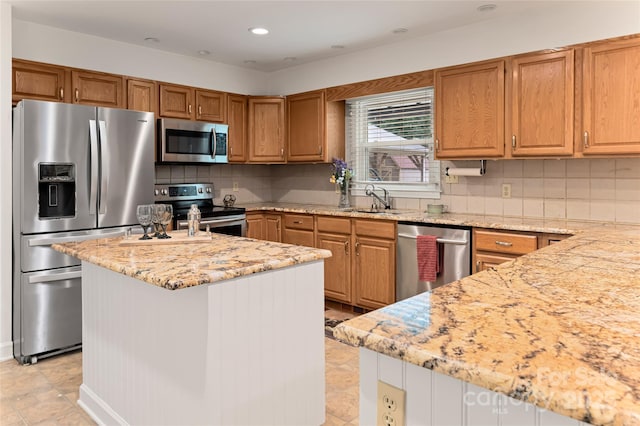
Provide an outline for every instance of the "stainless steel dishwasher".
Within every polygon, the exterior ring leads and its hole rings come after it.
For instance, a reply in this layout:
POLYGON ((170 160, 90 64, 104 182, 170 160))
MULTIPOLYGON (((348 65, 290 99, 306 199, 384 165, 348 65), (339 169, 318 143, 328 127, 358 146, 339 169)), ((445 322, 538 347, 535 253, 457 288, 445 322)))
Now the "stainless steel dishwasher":
POLYGON ((465 227, 442 226, 433 224, 426 225, 422 223, 404 222, 399 222, 398 227, 396 277, 396 301, 402 300, 428 290, 431 290, 470 275, 471 267, 471 228, 465 227), (437 237, 438 247, 442 261, 441 268, 434 282, 420 281, 418 275, 418 269, 416 241, 418 235, 432 235, 437 237))

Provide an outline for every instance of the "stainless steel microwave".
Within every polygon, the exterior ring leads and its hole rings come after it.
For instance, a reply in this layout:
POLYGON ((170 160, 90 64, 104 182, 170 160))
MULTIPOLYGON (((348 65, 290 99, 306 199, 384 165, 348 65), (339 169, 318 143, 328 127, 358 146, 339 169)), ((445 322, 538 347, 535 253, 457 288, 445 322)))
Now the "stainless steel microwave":
POLYGON ((228 163, 228 125, 176 119, 160 118, 157 124, 158 131, 157 135, 158 139, 157 162, 162 163, 228 163))

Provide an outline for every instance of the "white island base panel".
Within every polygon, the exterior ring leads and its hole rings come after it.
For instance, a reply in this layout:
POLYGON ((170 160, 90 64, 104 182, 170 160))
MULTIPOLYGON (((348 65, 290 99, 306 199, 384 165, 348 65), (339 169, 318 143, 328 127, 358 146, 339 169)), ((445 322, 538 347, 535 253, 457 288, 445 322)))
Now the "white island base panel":
POLYGON ((316 261, 234 279, 172 291, 161 288, 83 261, 83 381, 78 402, 98 424, 181 425, 321 425, 325 417, 323 261, 316 261))
POLYGON ((359 424, 364 425, 381 424, 376 421, 377 381, 380 380, 398 388, 404 389, 406 393, 405 425, 465 426, 587 426, 587 423, 576 420, 474 385, 452 377, 360 347, 360 413, 359 424))

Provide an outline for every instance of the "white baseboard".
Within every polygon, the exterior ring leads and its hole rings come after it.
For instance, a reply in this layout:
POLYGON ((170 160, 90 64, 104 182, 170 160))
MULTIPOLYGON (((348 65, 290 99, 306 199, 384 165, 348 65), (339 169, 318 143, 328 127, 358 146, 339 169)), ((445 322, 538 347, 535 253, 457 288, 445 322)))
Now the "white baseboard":
POLYGON ((113 424, 125 425, 129 424, 110 408, 111 407, 100 398, 90 389, 85 384, 81 384, 79 391, 79 399, 77 402, 92 419, 99 425, 109 425, 113 424))
POLYGON ((0 362, 9 360, 13 358, 13 341, 10 341, 6 342, 0 343, 0 362))

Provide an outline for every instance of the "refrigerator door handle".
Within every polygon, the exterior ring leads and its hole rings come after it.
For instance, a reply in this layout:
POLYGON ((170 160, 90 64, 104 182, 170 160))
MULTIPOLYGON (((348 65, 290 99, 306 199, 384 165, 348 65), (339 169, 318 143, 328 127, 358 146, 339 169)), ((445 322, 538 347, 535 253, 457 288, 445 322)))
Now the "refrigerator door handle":
POLYGON ((90 146, 90 185, 89 208, 89 214, 96 215, 97 196, 98 174, 99 169, 98 146, 98 140, 96 130, 96 120, 89 120, 90 146))
MULTIPOLYGON (((105 173, 101 173, 101 183, 98 207, 99 207, 99 214, 106 214, 106 201, 102 201, 107 199, 108 177, 105 173)), ((108 146, 106 127, 106 122, 100 119, 99 124, 100 146, 104 145, 108 146)), ((109 163, 108 153, 108 149, 104 150, 100 149, 101 152, 102 170, 107 170, 107 165, 103 163, 109 163)))
POLYGON ((28 242, 28 246, 34 247, 35 246, 48 246, 53 244, 71 242, 78 242, 95 239, 116 237, 125 235, 125 230, 119 230, 121 231, 107 233, 95 234, 76 236, 58 237, 37 239, 30 239, 28 242))
POLYGON ((29 276, 28 280, 29 284, 38 283, 59 281, 71 279, 81 278, 81 270, 74 270, 74 271, 55 273, 50 272, 36 275, 29 276))

